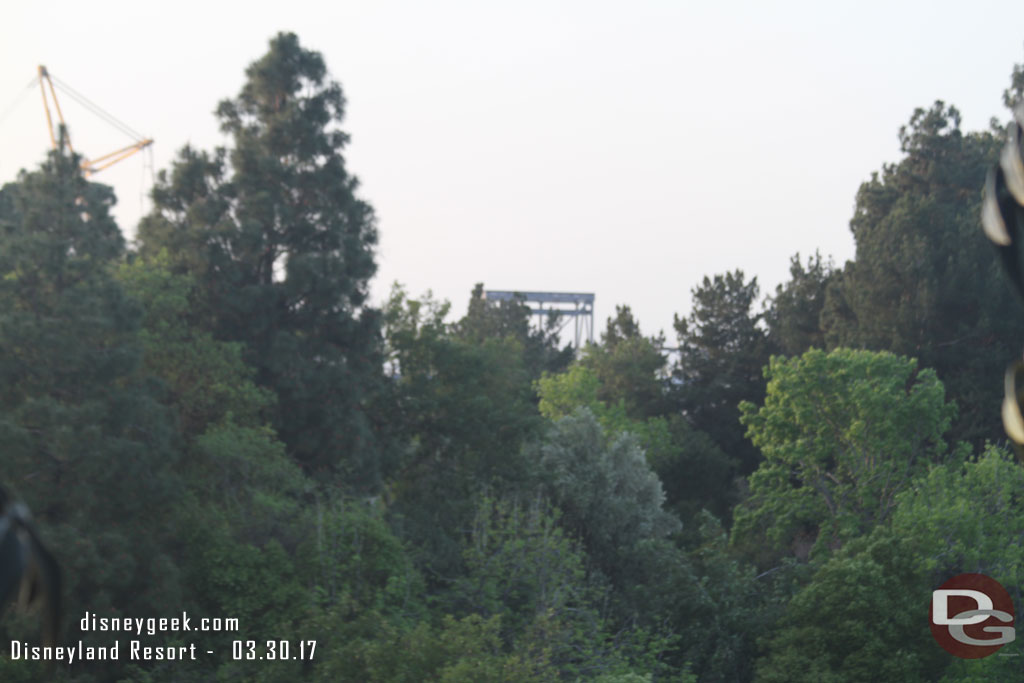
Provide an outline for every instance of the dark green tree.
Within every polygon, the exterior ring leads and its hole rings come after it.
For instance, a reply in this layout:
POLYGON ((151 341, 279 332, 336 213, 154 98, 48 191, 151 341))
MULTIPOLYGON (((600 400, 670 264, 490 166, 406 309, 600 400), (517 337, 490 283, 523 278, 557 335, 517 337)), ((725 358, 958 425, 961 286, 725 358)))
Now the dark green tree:
POLYGON ((616 317, 608 319, 601 345, 589 345, 581 362, 583 366, 593 371, 600 383, 598 397, 609 405, 622 401, 628 416, 633 419, 642 420, 667 414, 671 410, 666 398, 666 379, 664 370, 667 360, 662 350, 664 343, 663 337, 646 338, 642 333, 628 306, 616 306, 616 317))
POLYGON ((485 486, 499 492, 523 486, 533 476, 519 450, 526 439, 538 432, 542 422, 536 411, 521 342, 508 335, 469 341, 444 321, 448 306, 428 298, 411 299, 396 285, 384 313, 385 343, 389 381, 375 405, 375 416, 387 424, 389 435, 385 493, 399 519, 402 534, 421 550, 419 560, 433 571, 448 574, 460 563, 459 533, 472 519, 474 497, 485 486))
POLYGON ((825 341, 820 319, 825 302, 827 287, 836 272, 831 260, 823 260, 818 252, 813 257, 809 257, 805 267, 798 254, 792 257, 790 264, 791 280, 777 286, 775 295, 769 298, 764 318, 768 328, 771 345, 777 351, 788 356, 797 356, 811 348, 825 349, 825 341))
MULTIPOLYGON (((181 492, 181 481, 174 469, 177 459, 172 418, 158 400, 158 388, 139 373, 142 348, 138 335, 142 312, 112 275, 124 252, 124 240, 109 211, 115 200, 110 188, 85 181, 77 157, 54 151, 38 172, 21 172, 17 181, 0 188, 0 445, 0 480, 33 509, 40 531, 59 560, 66 580, 66 614, 80 614, 87 610, 108 614, 164 613, 180 596, 180 574, 173 557, 171 515, 181 492)), ((91 633, 82 635, 87 644, 99 644, 91 633)))
POLYGON ((918 109, 899 134, 904 159, 885 167, 860 187, 851 228, 856 244, 856 256, 830 284, 822 320, 828 345, 884 350, 917 358, 923 366, 934 368, 961 410, 953 431, 953 437, 979 443, 985 438, 1002 439, 997 418, 1002 388, 1001 379, 1005 362, 1017 353, 1024 334, 1024 321, 979 226, 981 190, 988 167, 996 160, 1000 139, 990 133, 962 133, 957 109, 938 102, 929 109, 918 109))
POLYGON ((558 317, 548 317, 542 329, 532 329, 530 323, 531 310, 522 300, 489 302, 483 298, 484 291, 482 283, 477 283, 472 291, 466 315, 456 326, 455 330, 458 337, 470 343, 481 344, 488 340, 512 339, 521 345, 523 361, 532 381, 539 378, 543 372, 559 372, 565 369, 573 358, 573 351, 569 345, 559 349, 558 317))
POLYGON ((1003 102, 1008 109, 1013 110, 1024 101, 1024 65, 1020 64, 1015 64, 1012 71, 1010 87, 1003 92, 1003 102))
POLYGON ((373 438, 362 405, 380 377, 379 315, 366 305, 368 281, 374 272, 375 221, 371 207, 356 196, 358 182, 347 170, 342 153, 349 137, 339 129, 346 104, 339 85, 328 78, 322 55, 303 48, 294 34, 281 33, 270 42, 269 52, 246 70, 247 81, 236 99, 222 101, 216 111, 222 130, 232 138, 231 150, 219 149, 210 154, 184 148, 169 173, 162 172, 153 194, 155 209, 140 225, 139 238, 143 255, 167 249, 176 267, 193 273, 210 310, 209 326, 218 339, 245 344, 246 360, 257 369, 257 383, 278 394, 273 424, 294 459, 309 470, 348 474, 351 486, 372 487, 375 482, 373 438))
POLYGON ((746 474, 756 468, 760 456, 745 436, 739 421, 739 402, 761 400, 765 385, 762 369, 768 362, 770 350, 767 334, 761 324, 761 315, 753 311, 760 291, 755 277, 747 281, 742 271, 737 271, 704 279, 702 285, 694 289, 692 313, 685 319, 676 316, 674 325, 679 339, 679 357, 672 373, 676 403, 694 426, 710 435, 725 453, 739 462, 739 473, 746 474))
POLYGON ((884 527, 880 527, 867 537, 858 539, 822 565, 814 575, 812 581, 791 600, 779 628, 762 642, 766 655, 757 662, 756 681, 767 683, 831 683, 889 681, 925 682, 938 680, 950 659, 932 640, 927 623, 927 606, 933 589, 918 559, 919 549, 915 541, 884 527))
POLYGON ((700 680, 715 683, 751 680, 757 649, 757 640, 774 626, 774 615, 767 605, 771 596, 765 580, 757 578, 753 566, 738 560, 730 547, 726 531, 714 516, 705 511, 694 519, 699 540, 688 555, 700 589, 696 600, 682 606, 682 614, 677 618, 684 623, 684 640, 687 644, 687 656, 700 680))
POLYGON ((257 387, 253 381, 255 370, 244 363, 242 343, 218 341, 201 324, 199 312, 207 308, 197 298, 198 291, 194 275, 173 273, 166 252, 154 259, 136 258, 122 265, 117 272, 118 279, 126 290, 142 307, 144 312, 140 337, 143 348, 143 367, 148 374, 163 381, 166 389, 164 400, 177 415, 179 431, 188 440, 194 440, 210 428, 227 423, 248 427, 263 427, 276 397, 268 390, 257 387))
MULTIPOLYGON (((141 335, 144 371, 164 383, 163 400, 176 414, 182 454, 179 462, 188 493, 176 510, 176 545, 187 561, 181 563, 190 588, 185 599, 207 614, 230 613, 245 621, 254 636, 275 637, 275 629, 304 602, 306 592, 291 557, 300 543, 310 535, 313 526, 303 515, 299 504, 307 482, 263 417, 273 403, 273 396, 252 381, 254 371, 243 362, 241 344, 215 340, 210 333, 195 324, 192 309, 204 309, 195 301, 196 289, 192 276, 171 273, 164 257, 150 261, 140 258, 119 268, 119 280, 145 310, 141 335)), ((231 647, 225 638, 216 644, 231 647)))
POLYGON ((606 347, 615 348, 620 342, 643 336, 638 322, 633 315, 631 309, 628 305, 616 305, 616 315, 607 319, 605 332, 602 333, 602 342, 606 347))
MULTIPOLYGON (((684 522, 684 528, 703 508, 725 517, 735 499, 733 485, 737 462, 727 456, 708 434, 692 426, 685 417, 673 412, 672 398, 668 389, 669 381, 664 336, 645 337, 628 306, 616 306, 616 317, 608 319, 601 345, 589 345, 579 365, 593 374, 597 382, 598 405, 593 402, 581 402, 595 413, 610 436, 626 430, 637 436, 650 464, 665 486, 666 506, 676 512, 684 522), (626 419, 609 419, 612 414, 622 413, 626 419)), ((686 528, 687 534, 696 534, 697 527, 686 528)))

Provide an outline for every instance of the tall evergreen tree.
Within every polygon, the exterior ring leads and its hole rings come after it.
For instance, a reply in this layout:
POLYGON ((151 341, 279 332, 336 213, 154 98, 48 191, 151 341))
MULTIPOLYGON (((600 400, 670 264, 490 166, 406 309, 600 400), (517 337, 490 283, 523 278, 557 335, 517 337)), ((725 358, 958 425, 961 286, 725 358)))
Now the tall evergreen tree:
MULTIPOLYGON (((110 188, 87 182, 81 175, 78 158, 54 151, 38 172, 25 173, 0 191, 0 480, 31 507, 67 578, 67 614, 89 610, 104 613, 143 614, 168 609, 168 597, 180 589, 168 546, 170 513, 180 493, 180 480, 174 473, 173 426, 151 383, 140 376, 139 309, 114 278, 111 271, 124 254, 124 241, 109 211, 115 200, 110 188)), ((100 644, 86 633, 87 644, 100 644)))
POLYGON ((379 314, 367 306, 368 281, 374 272, 375 219, 371 207, 355 195, 359 183, 347 170, 342 153, 349 137, 339 129, 346 104, 339 84, 329 79, 321 54, 302 48, 295 34, 281 33, 271 40, 269 52, 247 69, 247 81, 236 99, 222 101, 216 111, 222 130, 232 138, 231 150, 219 149, 210 154, 183 148, 170 173, 161 173, 154 195, 155 211, 140 224, 139 235, 143 253, 166 248, 179 268, 193 272, 211 309, 209 325, 220 339, 245 343, 248 361, 257 368, 257 382, 278 394, 275 426, 293 458, 310 470, 347 474, 354 486, 374 485, 372 433, 360 407, 380 376, 379 314))
POLYGON ((885 168, 861 186, 850 225, 856 244, 856 256, 830 284, 822 318, 828 345, 884 350, 918 358, 923 366, 935 368, 960 410, 952 437, 972 439, 1001 438, 998 417, 1004 364, 1017 353, 1024 331, 1024 322, 979 226, 980 202, 986 169, 997 159, 999 139, 989 132, 964 134, 961 130, 958 110, 938 102, 929 109, 918 109, 899 135, 904 159, 885 168))
POLYGON ((762 370, 771 355, 767 334, 760 324, 761 315, 752 310, 760 292, 755 277, 748 282, 741 270, 705 278, 701 286, 693 290, 693 310, 685 320, 676 316, 674 325, 679 339, 680 355, 673 372, 676 398, 683 412, 697 428, 708 433, 726 454, 739 461, 741 474, 755 470, 759 458, 756 450, 746 438, 740 422, 739 402, 761 400, 765 385, 762 370))
POLYGON ((791 280, 777 286, 775 295, 771 297, 764 315, 769 331, 769 339, 773 348, 788 356, 797 356, 812 348, 825 348, 824 334, 820 322, 821 312, 825 304, 827 288, 835 273, 835 269, 831 260, 823 260, 819 252, 808 258, 806 266, 801 262, 798 254, 791 258, 790 268, 791 280))

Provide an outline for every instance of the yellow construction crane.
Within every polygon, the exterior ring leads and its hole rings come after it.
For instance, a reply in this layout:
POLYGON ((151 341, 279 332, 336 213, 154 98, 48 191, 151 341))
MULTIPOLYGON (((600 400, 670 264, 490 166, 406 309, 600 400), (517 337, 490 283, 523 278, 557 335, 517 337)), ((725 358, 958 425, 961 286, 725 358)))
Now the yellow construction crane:
POLYGON ((105 169, 118 162, 127 158, 151 145, 154 140, 144 137, 121 122, 58 79, 51 76, 45 66, 39 65, 38 70, 38 79, 46 115, 49 133, 53 149, 58 149, 60 136, 55 130, 47 92, 47 85, 60 125, 66 128, 62 139, 69 151, 73 152, 71 141, 57 97, 54 85, 54 79, 62 91, 111 125, 135 140, 133 144, 93 159, 83 159, 80 165, 87 176, 105 169))

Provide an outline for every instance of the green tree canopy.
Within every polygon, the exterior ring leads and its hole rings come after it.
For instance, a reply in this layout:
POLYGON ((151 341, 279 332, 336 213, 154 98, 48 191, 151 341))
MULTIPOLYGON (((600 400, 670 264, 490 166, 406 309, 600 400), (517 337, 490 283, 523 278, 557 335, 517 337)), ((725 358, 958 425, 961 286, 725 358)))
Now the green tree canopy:
POLYGON ((701 285, 693 290, 693 309, 687 318, 674 318, 679 342, 679 359, 672 372, 678 405, 694 426, 710 435, 725 453, 739 462, 741 473, 747 473, 756 468, 759 457, 739 425, 739 402, 762 399, 764 388, 762 370, 770 355, 767 334, 760 324, 761 315, 753 310, 760 292, 755 278, 747 281, 741 270, 705 278, 701 285))
MULTIPOLYGON (((140 309, 115 279, 112 272, 124 254, 124 241, 109 211, 115 200, 109 187, 89 183, 82 177, 78 157, 54 151, 38 171, 21 173, 17 181, 0 188, 0 445, 0 479, 33 509, 41 532, 58 559, 66 579, 66 613, 154 613, 166 605, 165 599, 180 590, 180 574, 174 562, 169 521, 183 483, 174 469, 177 461, 172 418, 158 400, 160 392, 141 374, 140 309)), ((92 634, 83 634, 87 644, 98 644, 92 634)))
POLYGON ((915 479, 899 496, 889 524, 880 526, 865 538, 857 539, 818 566, 809 584, 793 598, 776 632, 764 642, 766 654, 758 663, 758 681, 934 681, 1012 680, 1018 671, 1011 658, 991 657, 981 660, 957 660, 946 655, 932 641, 925 618, 932 590, 956 574, 979 571, 996 579, 1019 601, 1023 577, 1018 538, 1024 511, 1018 495, 1024 485, 1024 471, 1005 451, 991 446, 976 460, 935 466, 915 479), (872 617, 878 612, 888 615, 883 620, 872 617))
POLYGON ((663 337, 644 337, 628 306, 616 306, 616 318, 609 318, 600 345, 589 344, 580 363, 593 371, 600 383, 598 395, 601 400, 611 404, 621 402, 630 418, 640 420, 667 414, 671 411, 666 398, 666 384, 665 367, 667 360, 662 350, 664 343, 663 337))
POLYGON ((585 363, 574 363, 566 372, 555 375, 546 375, 534 384, 540 399, 539 408, 542 415, 553 421, 572 415, 580 408, 588 409, 602 427, 606 440, 612 441, 624 432, 634 435, 643 449, 648 463, 658 476, 665 489, 667 507, 679 515, 684 523, 705 508, 720 516, 727 515, 734 498, 733 481, 735 462, 727 457, 708 435, 694 428, 682 416, 652 417, 642 420, 629 418, 624 398, 610 404, 600 400, 602 381, 585 363))
POLYGON ((474 498, 484 486, 504 491, 525 485, 532 477, 527 460, 520 454, 523 442, 539 432, 542 421, 536 411, 521 343, 512 337, 487 338, 478 342, 469 342, 444 322, 447 306, 428 297, 413 299, 396 285, 384 312, 385 349, 390 376, 387 386, 373 406, 375 418, 383 422, 389 436, 388 458, 384 466, 386 489, 405 535, 424 551, 422 560, 436 571, 448 572, 461 562, 458 531, 471 522, 474 498))
POLYGON ((914 542, 882 526, 866 537, 855 541, 827 561, 815 574, 812 581, 793 598, 777 630, 762 643, 767 654, 757 662, 756 681, 766 683, 871 683, 877 681, 902 681, 920 683, 937 680, 951 659, 932 640, 927 621, 927 609, 934 586, 929 585, 916 556, 917 549, 914 542))
POLYGON ((814 349, 795 359, 773 358, 766 374, 768 385, 763 407, 747 402, 741 405, 742 421, 765 460, 750 478, 750 498, 736 512, 735 536, 741 539, 764 534, 773 546, 786 546, 799 534, 819 535, 819 541, 839 542, 865 532, 888 518, 899 494, 918 473, 947 454, 944 436, 955 414, 955 406, 946 402, 944 388, 931 369, 918 370, 916 361, 888 353, 838 349, 829 353, 814 349))
POLYGON ((244 343, 247 361, 257 369, 257 383, 278 394, 273 423, 293 458, 310 470, 348 472, 350 483, 371 488, 375 480, 372 436, 361 405, 380 377, 379 314, 366 305, 369 278, 374 274, 375 221, 371 207, 356 195, 358 180, 348 173, 342 153, 349 137, 339 129, 346 104, 339 84, 329 79, 321 54, 302 48, 294 34, 281 33, 271 41, 269 52, 246 70, 247 81, 237 97, 220 103, 216 115, 233 146, 208 153, 183 148, 169 173, 162 172, 153 193, 155 209, 140 225, 139 238, 143 255, 167 249, 177 267, 193 273, 209 305, 211 329, 219 339, 244 343))
POLYGON ((830 284, 822 320, 829 347, 844 346, 889 351, 918 358, 923 366, 934 368, 961 409, 954 427, 954 437, 970 439, 978 445, 985 438, 1002 438, 997 424, 990 419, 999 409, 1003 365, 1016 353, 1024 331, 1024 321, 979 226, 981 191, 987 169, 997 158, 1000 139, 990 132, 965 133, 960 130, 960 112, 938 101, 929 109, 916 109, 908 125, 899 130, 903 160, 886 166, 860 187, 850 225, 856 245, 856 256, 830 284))
POLYGON ((831 260, 823 260, 819 252, 809 258, 804 266, 798 254, 792 257, 790 264, 790 280, 777 286, 775 295, 769 299, 764 318, 768 327, 770 344, 780 352, 788 356, 797 356, 811 348, 825 349, 825 341, 820 319, 825 303, 827 289, 836 272, 831 260))
POLYGON ((564 369, 573 358, 573 349, 568 345, 559 349, 558 317, 548 317, 542 329, 533 329, 530 324, 531 309, 521 299, 493 302, 488 302, 484 297, 483 283, 477 283, 472 291, 466 314, 454 327, 455 334, 464 341, 475 344, 482 344, 488 341, 513 340, 521 346, 521 355, 532 380, 539 378, 543 372, 558 372, 564 369))
POLYGON ((605 439, 599 424, 589 409, 581 408, 574 414, 556 422, 546 440, 530 446, 529 458, 535 463, 543 482, 543 489, 563 513, 566 527, 583 539, 588 554, 604 568, 614 566, 615 559, 642 539, 663 537, 679 529, 679 520, 662 509, 665 496, 660 482, 648 464, 634 436, 627 433, 619 435, 609 444, 605 439))
POLYGON ((1004 450, 990 445, 977 459, 934 468, 900 495, 898 505, 893 514, 892 526, 896 532, 920 543, 922 565, 938 584, 955 574, 969 572, 983 573, 994 578, 1019 597, 1024 585, 1024 568, 1021 564, 1018 540, 1024 520, 1024 503, 1019 495, 1024 489, 1024 469, 1004 450))
MULTIPOLYGON (((915 592, 920 596, 958 574, 978 572, 990 576, 1004 586, 1017 604, 1021 604, 1024 577, 1020 549, 1020 531, 1024 526, 1024 505, 1020 493, 1024 488, 1024 469, 1007 451, 989 445, 977 459, 934 468, 901 495, 892 519, 893 532, 901 537, 915 540, 914 555, 925 578, 925 584, 915 592)), ((1012 657, 988 657, 983 660, 954 660, 942 680, 948 683, 966 683, 977 680, 1012 680, 1020 670, 1012 657)))

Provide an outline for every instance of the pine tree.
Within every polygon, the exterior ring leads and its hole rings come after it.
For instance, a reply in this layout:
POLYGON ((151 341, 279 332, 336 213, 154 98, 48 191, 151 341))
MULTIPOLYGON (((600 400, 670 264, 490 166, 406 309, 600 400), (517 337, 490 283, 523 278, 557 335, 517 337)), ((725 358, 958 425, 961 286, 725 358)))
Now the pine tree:
POLYGON ((675 324, 680 346, 679 361, 673 370, 674 390, 679 406, 694 426, 710 435, 727 455, 739 461, 741 473, 748 474, 755 468, 760 456, 744 435, 744 429, 739 422, 739 403, 745 400, 754 401, 762 399, 765 385, 762 372, 771 354, 767 335, 760 324, 761 316, 752 310, 760 292, 755 277, 747 282, 742 271, 737 271, 704 279, 702 285, 693 290, 693 310, 686 319, 676 317, 675 324))
POLYGON ((899 135, 905 159, 886 167, 861 186, 850 225, 856 244, 856 260, 849 262, 830 282, 821 319, 829 347, 845 346, 890 351, 919 359, 922 366, 934 368, 959 407, 959 417, 954 426, 953 440, 966 438, 979 444, 985 439, 1002 439, 998 418, 1004 365, 1016 353, 1024 331, 1016 304, 979 226, 981 192, 986 170, 997 158, 999 139, 990 133, 962 133, 959 111, 938 101, 929 109, 918 109, 899 135))
POLYGON ((823 260, 819 252, 809 258, 805 267, 798 254, 791 258, 790 267, 791 280, 777 286, 775 295, 771 298, 764 316, 769 330, 769 339, 773 347, 788 356, 797 356, 812 348, 824 349, 825 343, 820 318, 825 302, 828 284, 835 276, 836 271, 831 259, 823 260))
POLYGON ((0 192, 0 480, 30 506, 67 579, 67 614, 84 610, 144 614, 171 608, 166 596, 178 590, 177 571, 166 546, 171 512, 179 501, 180 481, 174 472, 173 424, 153 385, 138 372, 141 351, 138 334, 141 310, 113 277, 113 267, 124 257, 124 241, 109 211, 115 200, 109 187, 88 183, 81 175, 78 158, 54 151, 38 172, 23 173, 0 192))
POLYGON ((368 282, 374 271, 375 220, 371 206, 357 197, 358 180, 347 171, 342 153, 349 139, 339 128, 346 106, 340 85, 329 79, 321 54, 301 48, 296 35, 283 33, 271 40, 269 52, 246 70, 248 80, 236 98, 221 102, 215 113, 233 146, 208 153, 183 148, 170 173, 161 173, 154 195, 156 209, 139 227, 142 252, 167 249, 179 269, 193 272, 209 306, 209 326, 219 339, 246 344, 246 360, 257 369, 257 381, 278 395, 274 425, 295 461, 322 474, 347 474, 350 485, 370 487, 375 483, 373 436, 361 407, 381 375, 379 313, 367 305, 368 282))

